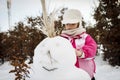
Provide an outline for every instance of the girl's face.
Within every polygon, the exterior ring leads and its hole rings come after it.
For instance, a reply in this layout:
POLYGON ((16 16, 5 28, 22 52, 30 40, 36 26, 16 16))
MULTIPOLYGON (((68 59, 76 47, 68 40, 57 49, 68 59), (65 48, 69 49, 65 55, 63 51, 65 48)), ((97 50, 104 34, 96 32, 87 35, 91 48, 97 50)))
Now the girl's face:
POLYGON ((73 29, 78 28, 78 23, 71 23, 73 24, 69 23, 67 24, 65 24, 65 28, 66 30, 70 30, 73 29))

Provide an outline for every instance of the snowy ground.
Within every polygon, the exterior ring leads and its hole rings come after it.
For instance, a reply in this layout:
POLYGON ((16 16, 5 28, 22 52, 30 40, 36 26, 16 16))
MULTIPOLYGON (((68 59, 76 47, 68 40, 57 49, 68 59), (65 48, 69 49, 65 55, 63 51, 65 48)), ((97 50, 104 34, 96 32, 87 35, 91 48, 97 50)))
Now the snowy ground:
POLYGON ((100 56, 97 56, 95 60, 96 62, 97 68, 95 78, 96 76, 96 80, 120 80, 120 67, 117 66, 115 67, 110 66, 108 63, 102 60, 102 55, 98 55, 100 56))
MULTIPOLYGON (((95 77, 96 77, 96 80, 120 80, 120 67, 115 66, 117 67, 113 67, 109 65, 108 64, 108 63, 102 60, 101 55, 100 56, 96 56, 96 59, 95 60, 97 65, 97 69, 95 77)), ((0 77, 1 75, 0 80, 14 80, 13 75, 14 74, 8 73, 13 67, 12 68, 8 62, 7 61, 4 65, 0 65, 0 77)))

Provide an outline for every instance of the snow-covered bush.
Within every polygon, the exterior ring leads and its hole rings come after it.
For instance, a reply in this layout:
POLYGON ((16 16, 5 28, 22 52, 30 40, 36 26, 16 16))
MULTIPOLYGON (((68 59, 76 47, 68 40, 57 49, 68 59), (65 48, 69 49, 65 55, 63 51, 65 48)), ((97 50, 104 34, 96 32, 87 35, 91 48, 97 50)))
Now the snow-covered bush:
POLYGON ((0 59, 1 63, 4 63, 4 59, 5 61, 9 61, 12 66, 14 66, 14 69, 10 70, 10 73, 15 73, 16 78, 15 76, 15 78, 16 80, 25 78, 24 75, 24 74, 26 75, 30 72, 27 69, 30 67, 24 62, 28 59, 29 59, 29 63, 33 62, 32 61, 32 58, 34 54, 34 50, 36 46, 39 42, 45 38, 45 36, 41 31, 34 27, 29 27, 25 25, 21 22, 19 22, 15 27, 13 30, 9 30, 9 31, 5 33, 6 32, 0 33, 0 59), (38 35, 37 37, 35 36, 38 35))

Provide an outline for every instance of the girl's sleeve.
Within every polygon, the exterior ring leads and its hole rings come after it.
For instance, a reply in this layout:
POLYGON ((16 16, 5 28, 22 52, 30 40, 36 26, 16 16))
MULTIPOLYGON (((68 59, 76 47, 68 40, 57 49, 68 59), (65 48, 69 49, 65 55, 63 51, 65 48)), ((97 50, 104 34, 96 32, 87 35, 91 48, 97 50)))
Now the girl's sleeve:
POLYGON ((84 53, 85 57, 83 58, 94 58, 96 54, 97 46, 96 42, 95 41, 89 34, 86 38, 85 44, 82 48, 82 50, 84 53))

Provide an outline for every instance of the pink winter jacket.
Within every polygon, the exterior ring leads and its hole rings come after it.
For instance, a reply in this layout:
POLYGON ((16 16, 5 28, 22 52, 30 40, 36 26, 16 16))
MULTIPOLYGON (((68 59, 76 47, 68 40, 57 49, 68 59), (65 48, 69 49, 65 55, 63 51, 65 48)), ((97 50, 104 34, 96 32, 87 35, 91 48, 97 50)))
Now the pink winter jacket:
POLYGON ((97 45, 93 38, 88 34, 87 33, 83 33, 78 35, 77 35, 73 37, 70 36, 66 34, 61 34, 61 36, 69 40, 75 49, 82 50, 84 53, 84 57, 83 58, 77 57, 77 60, 75 65, 76 67, 84 69, 89 74, 91 78, 93 77, 96 69, 96 66, 94 60, 96 53, 97 45))

